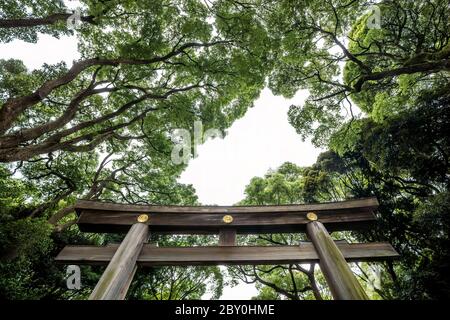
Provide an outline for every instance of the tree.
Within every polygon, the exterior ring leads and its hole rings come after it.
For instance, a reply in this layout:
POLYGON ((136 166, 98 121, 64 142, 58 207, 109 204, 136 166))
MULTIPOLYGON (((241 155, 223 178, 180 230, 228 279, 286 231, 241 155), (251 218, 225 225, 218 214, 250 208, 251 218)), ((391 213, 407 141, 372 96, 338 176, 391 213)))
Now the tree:
MULTIPOLYGON (((83 1, 82 24, 77 31, 81 58, 70 66, 64 64, 44 65, 41 69, 29 70, 19 60, 0 60, 0 156, 1 168, 0 187, 5 195, 1 216, 0 241, 2 245, 2 296, 26 298, 85 298, 99 276, 100 268, 82 269, 89 279, 83 292, 70 292, 64 289, 64 272, 51 261, 65 243, 102 243, 121 239, 103 235, 94 238, 79 234, 74 224, 77 219, 72 206, 76 198, 144 204, 196 204, 197 200, 192 187, 176 182, 185 165, 175 165, 169 160, 172 147, 171 132, 179 127, 193 131, 193 121, 201 120, 205 129, 214 128, 224 131, 236 119, 242 116, 263 87, 269 51, 269 40, 260 24, 249 10, 243 19, 231 22, 240 27, 239 32, 225 24, 218 23, 215 14, 218 9, 198 1, 155 2, 129 1, 83 1), (25 246, 20 243, 24 235, 30 235, 25 246), (11 289, 33 287, 33 292, 23 289, 11 289), (44 270, 53 270, 51 278, 44 270)), ((27 1, 0 5, 0 41, 7 42, 16 39, 34 42, 41 32, 57 37, 74 33, 67 28, 65 7, 61 2, 27 1)), ((207 290, 205 282, 217 280, 212 296, 217 296, 223 286, 216 268, 201 270, 164 269, 146 274, 152 286, 137 286, 133 296, 147 298, 198 298, 207 290), (151 293, 154 288, 167 292, 164 282, 167 277, 174 280, 178 290, 156 297, 151 293)), ((222 8, 222 15, 227 15, 227 8, 222 8)))
POLYGON ((420 88, 439 87, 448 89, 448 75, 450 59, 450 37, 448 1, 443 0, 421 1, 349 1, 333 0, 324 2, 284 1, 269 2, 271 10, 265 7, 264 13, 272 36, 280 40, 280 48, 274 69, 270 76, 270 86, 275 93, 291 96, 299 89, 309 89, 310 96, 303 106, 291 106, 289 113, 290 122, 303 137, 313 136, 313 143, 324 146, 333 132, 347 119, 357 117, 354 104, 367 115, 372 116, 377 113, 377 103, 388 107, 394 100, 396 105, 410 105, 420 88), (370 9, 375 5, 380 12, 380 28, 371 24, 376 12, 370 9))
POLYGON ((81 59, 68 68, 63 64, 29 72, 17 61, 2 61, 5 71, 2 78, 7 87, 3 89, 0 111, 0 136, 1 161, 6 162, 28 160, 38 155, 58 151, 80 152, 92 150, 104 142, 123 139, 145 142, 145 134, 140 121, 154 118, 168 125, 171 120, 178 126, 184 127, 194 119, 199 118, 208 126, 224 129, 236 118, 242 116, 262 88, 264 80, 264 48, 267 44, 267 39, 260 35, 258 41, 243 41, 218 25, 214 28, 207 20, 212 17, 207 7, 194 1, 153 4, 131 1, 125 5, 128 10, 136 10, 140 14, 127 13, 115 19, 105 21, 100 25, 91 26, 82 31, 80 37, 81 59), (21 87, 11 85, 20 79, 21 87), (187 14, 180 15, 181 10, 187 14))
MULTIPOLYGON (((87 284, 81 292, 70 292, 64 289, 64 271, 53 263, 52 257, 68 242, 99 244, 121 240, 121 236, 80 234, 75 225, 74 200, 84 199, 147 204, 198 204, 194 188, 176 182, 185 165, 175 165, 169 160, 172 146, 171 133, 176 128, 192 130, 194 121, 201 120, 205 129, 214 128, 224 131, 250 107, 266 83, 274 93, 290 97, 300 89, 309 89, 310 96, 303 106, 290 106, 289 121, 303 138, 312 136, 315 144, 328 148, 313 166, 301 168, 289 162, 263 177, 255 177, 249 183, 242 204, 308 203, 377 195, 380 203, 377 226, 364 233, 339 233, 332 236, 354 240, 391 242, 401 255, 401 261, 382 263, 381 286, 372 288, 370 282, 370 265, 358 263, 360 280, 374 297, 419 299, 448 298, 449 170, 449 85, 450 33, 448 1, 367 0, 285 1, 262 0, 242 1, 227 0, 211 1, 183 0, 154 2, 129 0, 81 1, 79 28, 75 31, 68 27, 67 20, 73 13, 60 1, 37 0, 13 1, 0 4, 0 42, 19 40, 35 42, 42 33, 56 37, 76 35, 81 58, 70 65, 60 63, 29 71, 19 59, 0 60, 0 293, 5 298, 85 298, 98 279, 101 269, 96 267, 83 268, 87 284)), ((128 297, 137 299, 198 298, 209 290, 217 298, 224 283, 216 267, 200 269, 162 268, 139 273, 128 297)), ((292 265, 230 269, 236 279, 258 284, 259 298, 317 299, 329 297, 321 275, 314 266, 292 265)), ((305 239, 297 234, 240 238, 243 244, 295 244, 305 239)), ((179 239, 156 239, 162 243, 193 244, 212 240, 199 238, 179 239)))
POLYGON ((358 237, 363 241, 390 241, 402 257, 398 264, 386 264, 386 273, 390 275, 382 294, 389 298, 396 297, 412 299, 423 299, 427 298, 440 299, 448 297, 448 267, 446 262, 449 258, 448 249, 448 214, 444 213, 448 207, 448 192, 449 152, 448 131, 449 124, 448 113, 448 94, 444 96, 428 94, 418 100, 414 112, 406 110, 380 123, 367 119, 352 122, 353 133, 342 140, 342 135, 335 139, 338 143, 333 146, 340 154, 330 153, 323 156, 320 166, 343 185, 349 195, 356 197, 375 195, 379 200, 380 204, 377 228, 358 237))
MULTIPOLYGON (((19 39, 29 42, 36 42, 38 38, 38 33, 46 33, 55 36, 68 33, 65 22, 71 15, 62 1, 55 1, 49 0, 45 1, 29 0, 21 1, 11 0, 1 6, 0 11, 0 42, 9 42, 15 39, 19 39)), ((90 21, 87 17, 83 17, 84 21, 90 21)))
POLYGON ((328 147, 330 151, 320 156, 313 168, 325 173, 330 182, 326 188, 340 198, 376 196, 380 202, 378 226, 369 233, 352 235, 360 240, 373 241, 385 240, 391 242, 402 257, 399 263, 384 263, 382 287, 376 291, 385 299, 394 298, 423 299, 448 297, 447 271, 448 251, 445 247, 448 240, 448 215, 442 214, 447 209, 448 179, 448 133, 449 47, 448 2, 439 0, 418 2, 402 1, 328 1, 324 4, 304 2, 295 6, 282 2, 274 3, 271 10, 266 10, 265 18, 272 22, 272 35, 281 41, 279 58, 270 77, 270 86, 276 92, 290 97, 299 89, 308 89, 311 95, 304 106, 292 106, 289 112, 290 122, 303 137, 312 136, 315 144, 328 147), (381 29, 368 24, 376 12, 367 11, 371 5, 376 5, 381 14, 381 29), (436 223, 427 223, 435 216, 436 223))

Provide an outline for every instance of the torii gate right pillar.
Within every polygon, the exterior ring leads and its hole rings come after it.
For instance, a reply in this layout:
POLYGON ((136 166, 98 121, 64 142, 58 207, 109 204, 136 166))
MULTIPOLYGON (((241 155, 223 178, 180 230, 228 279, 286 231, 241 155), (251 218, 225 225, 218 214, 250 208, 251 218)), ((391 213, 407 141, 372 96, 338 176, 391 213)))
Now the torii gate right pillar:
POLYGON ((320 259, 319 262, 321 270, 324 275, 333 296, 335 300, 368 300, 368 297, 353 273, 350 268, 342 253, 338 248, 323 224, 319 221, 317 221, 317 216, 311 212, 307 216, 310 221, 306 227, 308 237, 310 238, 320 259))

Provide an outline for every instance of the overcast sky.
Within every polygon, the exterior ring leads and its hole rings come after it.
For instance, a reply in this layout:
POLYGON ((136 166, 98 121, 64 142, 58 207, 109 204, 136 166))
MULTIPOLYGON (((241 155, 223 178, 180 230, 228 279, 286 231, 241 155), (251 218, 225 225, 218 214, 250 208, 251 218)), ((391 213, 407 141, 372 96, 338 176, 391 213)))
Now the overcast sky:
POLYGON ((265 89, 261 94, 254 107, 248 110, 244 117, 238 120, 232 125, 224 139, 210 139, 198 148, 198 157, 190 160, 188 167, 183 173, 180 182, 193 184, 197 192, 198 197, 202 204, 215 205, 232 205, 243 199, 245 187, 253 176, 262 176, 270 169, 275 169, 288 160, 302 166, 307 166, 313 164, 321 150, 316 148, 309 142, 303 142, 292 126, 288 122, 287 112, 291 104, 302 104, 306 96, 306 92, 301 91, 292 99, 286 99, 272 94, 269 89, 265 89))
MULTIPOLYGON (((180 182, 191 184, 195 187, 200 201, 204 204, 231 205, 243 199, 245 187, 253 176, 263 176, 270 168, 275 169, 288 160, 302 166, 307 166, 313 164, 321 150, 315 148, 308 142, 303 142, 288 122, 287 115, 288 108, 292 104, 302 104, 306 96, 306 92, 300 92, 291 100, 273 96, 267 88, 255 103, 255 107, 248 110, 244 117, 236 121, 228 131, 224 139, 213 139, 198 147, 198 157, 190 161, 187 168, 180 178, 180 182)), ((63 37, 58 39, 45 35, 41 35, 37 44, 31 44, 20 41, 14 41, 0 46, 0 58, 5 59, 12 58, 21 59, 30 70, 40 68, 44 63, 51 64, 65 61, 70 68, 73 61, 78 59, 76 38, 63 37)), ((233 288, 226 287, 222 299, 248 299, 257 293, 253 285, 241 284, 233 288)))

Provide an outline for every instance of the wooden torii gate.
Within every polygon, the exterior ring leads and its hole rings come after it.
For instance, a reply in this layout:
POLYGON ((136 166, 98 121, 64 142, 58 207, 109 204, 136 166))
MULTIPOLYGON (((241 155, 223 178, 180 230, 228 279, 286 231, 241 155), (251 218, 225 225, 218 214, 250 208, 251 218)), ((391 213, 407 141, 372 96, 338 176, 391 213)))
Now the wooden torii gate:
POLYGON ((332 240, 328 231, 358 230, 369 226, 375 219, 374 212, 378 206, 377 198, 365 198, 341 202, 294 205, 264 206, 149 206, 118 204, 79 200, 74 207, 79 217, 77 223, 81 232, 128 232, 120 245, 94 246, 67 246, 56 256, 56 261, 66 264, 107 264, 107 267, 89 298, 94 300, 113 299, 124 299, 137 267, 156 266, 191 265, 270 264, 319 263, 334 299, 347 300, 369 299, 346 262, 371 261, 396 258, 398 254, 389 243, 350 243, 332 240), (150 232, 170 234, 219 234, 219 245, 198 247, 162 247, 146 244, 150 232), (296 233, 305 231, 311 242, 303 242, 296 246, 235 246, 236 234, 285 233, 296 233))

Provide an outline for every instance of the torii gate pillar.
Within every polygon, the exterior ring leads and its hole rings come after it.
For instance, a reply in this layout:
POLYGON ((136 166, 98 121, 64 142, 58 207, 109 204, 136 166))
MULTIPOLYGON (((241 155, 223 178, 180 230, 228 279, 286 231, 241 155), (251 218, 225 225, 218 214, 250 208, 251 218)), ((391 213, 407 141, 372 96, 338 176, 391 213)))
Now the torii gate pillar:
POLYGON ((148 216, 144 214, 138 217, 138 222, 132 225, 129 231, 112 258, 102 276, 90 296, 88 300, 121 300, 125 299, 126 294, 136 271, 137 266, 136 263, 138 257, 141 252, 143 244, 147 240, 149 226, 144 223, 148 220, 148 216))
POLYGON ((308 237, 310 238, 320 259, 319 262, 321 270, 324 275, 331 292, 335 300, 368 300, 368 297, 353 273, 343 255, 333 240, 323 224, 317 220, 317 216, 313 213, 308 213, 307 218, 312 221, 308 223, 306 227, 308 237))

